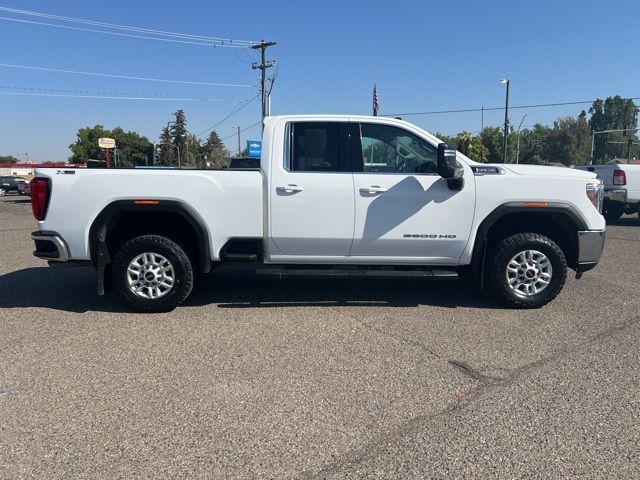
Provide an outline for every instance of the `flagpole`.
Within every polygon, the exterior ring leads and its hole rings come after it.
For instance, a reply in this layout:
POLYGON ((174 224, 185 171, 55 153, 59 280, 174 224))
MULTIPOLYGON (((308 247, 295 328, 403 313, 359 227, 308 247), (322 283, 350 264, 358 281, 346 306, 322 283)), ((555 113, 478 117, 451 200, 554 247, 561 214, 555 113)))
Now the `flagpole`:
POLYGON ((373 112, 373 116, 378 116, 379 103, 378 101, 377 88, 375 80, 374 79, 373 90, 373 100, 372 104, 373 112))

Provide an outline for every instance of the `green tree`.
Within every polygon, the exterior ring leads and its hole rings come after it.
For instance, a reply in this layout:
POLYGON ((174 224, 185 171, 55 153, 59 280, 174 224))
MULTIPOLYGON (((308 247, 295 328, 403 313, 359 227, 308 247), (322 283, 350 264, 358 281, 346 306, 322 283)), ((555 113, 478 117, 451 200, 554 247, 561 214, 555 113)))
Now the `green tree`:
POLYGON ((187 133, 186 140, 185 152, 185 156, 183 164, 187 166, 198 168, 205 168, 203 156, 203 147, 200 140, 194 135, 190 133, 187 133))
POLYGON ((100 160, 105 157, 105 153, 98 145, 98 139, 104 137, 109 137, 110 131, 106 129, 101 125, 96 125, 93 127, 87 127, 81 128, 77 131, 75 143, 71 144, 69 148, 73 154, 69 158, 70 163, 87 163, 88 160, 100 160))
MULTIPOLYGON (((537 123, 532 129, 523 129, 520 133, 520 142, 519 163, 530 164, 546 164, 548 160, 547 157, 547 143, 551 128, 537 123)), ((515 140, 517 145, 517 135, 515 140)))
MULTIPOLYGON (((599 99, 595 101, 589 110, 590 118, 588 122, 591 132, 607 130, 619 130, 629 128, 637 128, 637 118, 634 113, 637 107, 632 99, 625 99, 617 95, 614 97, 609 97, 604 101, 599 99)), ((594 158, 597 163, 602 163, 615 157, 626 156, 626 141, 628 137, 622 133, 613 133, 602 134, 596 135, 594 140, 594 158)), ((637 136, 633 135, 633 139, 637 140, 637 136)))
POLYGON ((129 166, 150 164, 152 160, 153 150, 153 144, 146 138, 133 131, 124 131, 121 127, 117 127, 110 131, 110 137, 116 141, 116 147, 118 154, 118 161, 122 161, 125 163, 121 166, 129 166))
POLYGON ((0 163, 18 163, 19 159, 12 155, 6 155, 4 156, 0 156, 0 163))
POLYGON ((203 156, 206 157, 206 161, 214 168, 221 168, 226 165, 229 153, 218 135, 214 130, 209 135, 202 149, 203 151, 203 156))
POLYGON ((503 133, 500 127, 485 127, 480 133, 479 135, 484 146, 487 150, 487 163, 503 163, 503 133))
POLYGON ((183 110, 179 109, 174 114, 175 119, 170 128, 171 142, 174 146, 179 148, 181 157, 187 157, 187 148, 188 132, 186 126, 187 123, 185 114, 183 110))
POLYGON ((86 163, 90 160, 102 160, 105 156, 104 150, 98 146, 98 139, 103 137, 112 138, 116 141, 117 159, 114 158, 114 163, 118 166, 131 166, 137 164, 144 164, 144 157, 151 158, 153 147, 150 141, 146 138, 133 131, 125 131, 121 128, 117 127, 112 130, 107 130, 101 125, 95 125, 97 126, 80 128, 76 135, 76 141, 69 147, 72 153, 69 161, 73 163, 86 163))
POLYGON ((479 162, 486 162, 488 158, 489 152, 488 148, 482 143, 482 138, 479 136, 472 136, 469 132, 463 131, 457 134, 456 140, 457 150, 473 160, 479 162))
POLYGON ((587 163, 590 153, 590 130, 586 118, 585 111, 577 117, 568 117, 560 118, 554 122, 554 126, 549 133, 546 148, 549 161, 554 162, 560 162, 566 165, 581 165, 587 163))
POLYGON ((160 141, 156 148, 155 164, 161 166, 177 166, 177 157, 175 148, 172 145, 170 132, 168 127, 163 127, 160 137, 160 141))
POLYGON ((458 140, 457 136, 451 136, 443 134, 439 132, 436 132, 435 135, 438 138, 443 142, 448 144, 449 145, 454 147, 457 149, 458 147, 458 143, 457 145, 458 140))

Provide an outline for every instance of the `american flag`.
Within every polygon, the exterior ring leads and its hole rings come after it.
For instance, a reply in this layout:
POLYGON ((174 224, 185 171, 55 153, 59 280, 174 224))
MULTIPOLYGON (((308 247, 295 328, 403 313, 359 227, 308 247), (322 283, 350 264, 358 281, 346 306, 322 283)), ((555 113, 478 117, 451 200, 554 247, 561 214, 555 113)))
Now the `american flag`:
POLYGON ((373 92, 373 116, 378 116, 379 106, 379 101, 377 91, 376 84, 374 81, 373 92))

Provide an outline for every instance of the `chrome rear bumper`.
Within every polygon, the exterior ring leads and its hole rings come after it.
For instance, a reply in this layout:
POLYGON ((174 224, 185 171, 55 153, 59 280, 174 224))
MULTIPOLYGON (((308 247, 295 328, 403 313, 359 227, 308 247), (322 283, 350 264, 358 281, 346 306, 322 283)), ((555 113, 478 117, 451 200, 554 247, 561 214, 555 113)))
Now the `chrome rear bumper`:
POLYGON ((627 190, 623 188, 604 188, 604 198, 610 201, 625 203, 627 202, 627 190))

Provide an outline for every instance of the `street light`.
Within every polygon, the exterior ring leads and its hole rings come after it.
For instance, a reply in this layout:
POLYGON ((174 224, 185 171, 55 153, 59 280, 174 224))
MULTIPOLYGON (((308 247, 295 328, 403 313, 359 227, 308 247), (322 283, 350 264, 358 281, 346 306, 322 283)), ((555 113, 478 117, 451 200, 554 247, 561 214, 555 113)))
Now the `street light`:
POLYGON ((522 124, 527 116, 529 114, 525 114, 522 119, 518 127, 517 132, 517 145, 516 164, 520 163, 519 162, 520 140, 520 131, 522 124))
POLYGON ((240 128, 242 127, 235 125, 232 127, 237 129, 237 133, 238 151, 238 157, 242 156, 241 155, 241 147, 240 128))
POLYGON ((504 130, 503 149, 503 162, 507 164, 507 150, 508 128, 509 123, 508 116, 509 95, 510 83, 510 79, 503 79, 499 82, 506 85, 505 110, 504 130))

